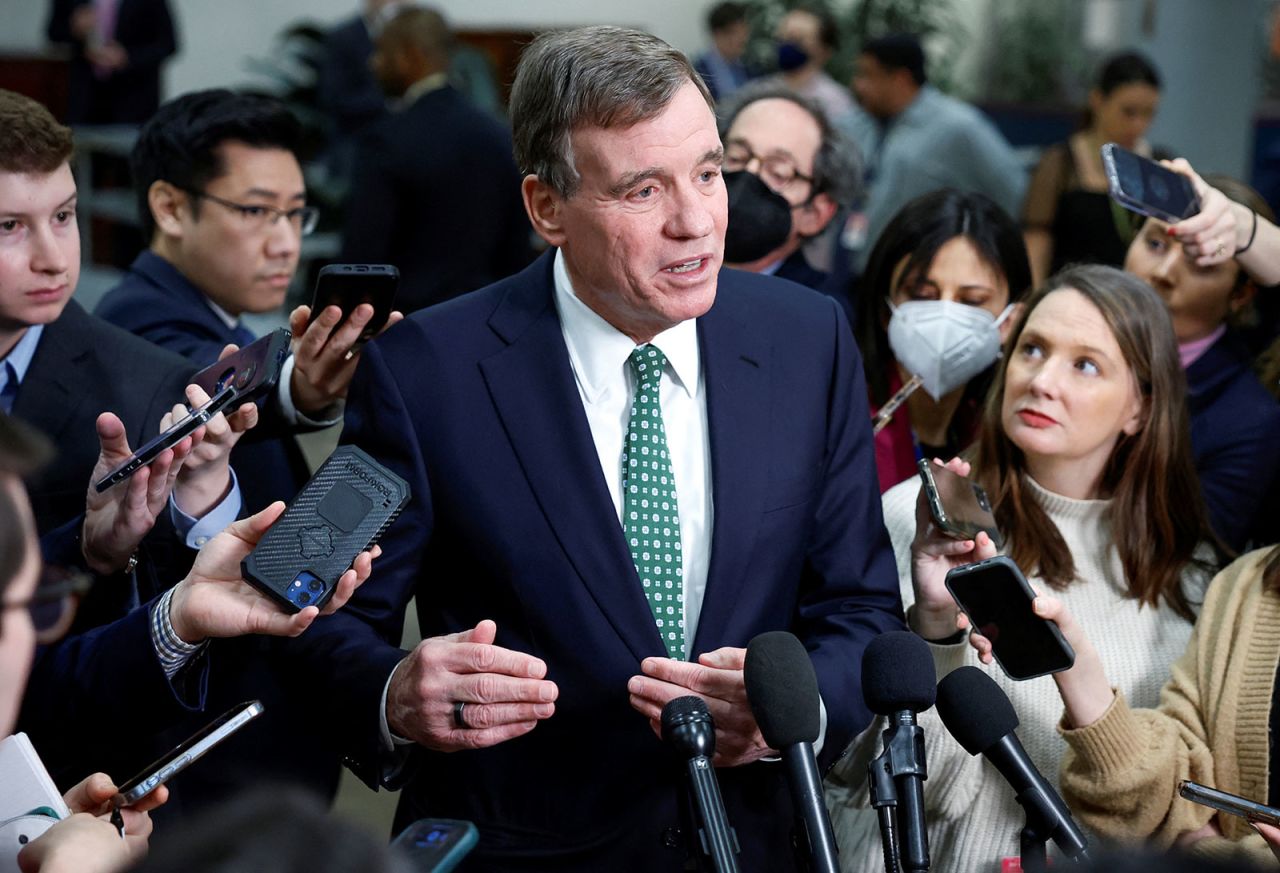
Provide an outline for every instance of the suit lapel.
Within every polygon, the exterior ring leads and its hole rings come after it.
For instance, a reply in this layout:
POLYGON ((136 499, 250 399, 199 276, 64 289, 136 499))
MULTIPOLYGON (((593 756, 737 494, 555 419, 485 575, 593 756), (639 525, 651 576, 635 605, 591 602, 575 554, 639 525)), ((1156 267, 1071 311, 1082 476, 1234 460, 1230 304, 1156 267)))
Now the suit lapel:
POLYGON ((575 383, 552 295, 551 256, 546 256, 525 273, 531 280, 513 288, 490 320, 490 325, 509 346, 481 362, 482 374, 511 444, 541 508, 556 537, 599 609, 637 660, 663 653, 663 646, 646 601, 598 462, 596 449, 575 383))
POLYGON ((91 350, 71 340, 77 335, 76 323, 87 316, 75 301, 70 301, 60 318, 45 327, 28 371, 19 388, 13 411, 15 416, 38 428, 56 444, 60 444, 70 423, 76 420, 76 412, 90 394, 76 388, 85 381, 81 371, 88 361, 91 350))
POLYGON ((734 609, 749 582, 749 561, 758 530, 767 483, 769 451, 769 344, 732 305, 732 289, 727 288, 723 272, 716 305, 698 321, 701 356, 705 368, 714 514, 711 550, 707 583, 692 652, 710 651, 740 636, 731 630, 734 609))

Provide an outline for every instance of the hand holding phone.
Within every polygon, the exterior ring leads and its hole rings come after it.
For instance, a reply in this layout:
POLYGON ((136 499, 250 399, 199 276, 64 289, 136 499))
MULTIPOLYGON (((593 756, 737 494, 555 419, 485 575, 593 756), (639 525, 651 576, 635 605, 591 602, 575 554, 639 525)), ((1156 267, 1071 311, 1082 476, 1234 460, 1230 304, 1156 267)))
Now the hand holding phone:
POLYGON ((97 481, 93 488, 100 494, 120 482, 125 481, 167 449, 171 448, 206 423, 234 399, 236 390, 231 386, 227 386, 205 404, 191 411, 188 415, 142 446, 126 460, 97 481))
POLYGON ((235 396, 221 411, 229 415, 245 403, 258 401, 276 388, 283 366, 289 355, 292 336, 288 328, 279 328, 212 364, 194 375, 189 383, 200 386, 211 398, 229 386, 235 389, 235 396))
POLYGON ((1123 206, 1131 210, 1172 224, 1196 214, 1200 209, 1200 201, 1190 180, 1185 176, 1113 143, 1102 145, 1102 159, 1111 197, 1123 206))
POLYGON ((974 629, 990 642, 992 655, 1010 679, 1023 680, 1069 669, 1075 662, 1075 653, 1056 624, 1035 614, 1032 605, 1036 595, 1015 562, 1006 556, 1000 555, 982 561, 953 568, 946 576, 946 586, 974 629))
POLYGON ((947 535, 959 540, 971 540, 983 531, 989 536, 997 548, 1001 547, 1002 541, 988 497, 981 486, 947 467, 934 464, 927 459, 920 459, 918 463, 918 471, 931 514, 938 529, 947 535))
POLYGON ((133 805, 260 715, 265 710, 260 701, 250 701, 231 709, 184 742, 145 768, 136 776, 121 786, 112 804, 117 808, 133 805))
POLYGON ((399 279, 398 269, 394 265, 380 264, 331 264, 322 268, 318 275, 311 307, 310 322, 314 321, 327 306, 336 305, 343 311, 342 319, 334 329, 340 329, 355 308, 362 303, 371 304, 374 313, 352 348, 357 349, 374 336, 385 326, 391 314, 399 279))

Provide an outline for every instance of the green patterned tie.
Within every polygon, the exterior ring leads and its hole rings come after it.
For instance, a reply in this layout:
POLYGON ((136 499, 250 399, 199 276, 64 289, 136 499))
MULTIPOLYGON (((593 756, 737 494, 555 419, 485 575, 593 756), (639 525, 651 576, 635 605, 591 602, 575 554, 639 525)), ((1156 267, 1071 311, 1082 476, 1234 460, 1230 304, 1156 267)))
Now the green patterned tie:
POLYGON ((633 350, 629 362, 635 376, 636 389, 622 455, 623 475, 623 526, 633 559, 660 634, 670 657, 684 660, 683 574, 678 504, 660 404, 659 391, 666 358, 656 346, 646 345, 633 350))

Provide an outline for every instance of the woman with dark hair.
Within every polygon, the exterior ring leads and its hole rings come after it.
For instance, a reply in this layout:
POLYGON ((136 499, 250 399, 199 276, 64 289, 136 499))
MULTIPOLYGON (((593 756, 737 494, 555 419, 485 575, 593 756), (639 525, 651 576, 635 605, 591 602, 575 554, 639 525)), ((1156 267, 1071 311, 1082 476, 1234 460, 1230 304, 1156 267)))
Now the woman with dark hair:
POLYGON ((1129 52, 1111 57, 1103 64, 1090 94, 1085 127, 1067 141, 1046 148, 1031 178, 1022 214, 1026 243, 1036 282, 1071 263, 1098 263, 1120 266, 1132 231, 1130 214, 1111 202, 1099 149, 1109 141, 1150 158, 1152 150, 1143 137, 1156 115, 1162 82, 1154 66, 1140 54, 1129 52))
MULTIPOLYGON (((1113 267, 1087 266, 1064 270, 1029 298, 996 368, 972 462, 973 478, 987 490, 1007 553, 1040 589, 1054 589, 1091 630, 1115 686, 1139 705, 1154 705, 1160 687, 1191 634, 1193 611, 1207 581, 1210 533, 1191 458, 1183 377, 1169 315, 1158 296, 1144 283, 1113 267)), ((962 750, 932 711, 923 713, 929 774, 924 790, 934 871, 997 870, 1002 859, 1017 857, 1024 814, 995 769, 962 750)), ((914 477, 884 494, 885 521, 897 555, 901 589, 910 628, 929 642, 939 678, 977 657, 957 631, 960 611, 944 585, 948 569, 995 555, 996 549, 985 533, 970 541, 951 540, 935 527, 914 477)), ((867 745, 837 764, 828 794, 846 871, 881 870, 879 827, 855 760, 865 761, 877 741, 877 731, 867 731, 858 743, 867 745)), ((1019 735, 1033 762, 1047 777, 1056 774, 1064 750, 1055 728, 1063 707, 1051 677, 1016 682, 992 671, 1022 720, 1019 735)), ((946 466, 968 476, 970 463, 955 458, 946 466)))
POLYGON ((914 474, 919 457, 951 457, 969 445, 975 435, 981 402, 989 382, 991 366, 1011 319, 1009 310, 1031 287, 1031 274, 1018 226, 995 202, 981 194, 942 189, 910 201, 890 222, 872 249, 859 289, 855 330, 864 362, 872 410, 883 410, 915 375, 923 378, 922 390, 913 391, 876 434, 875 449, 881 492, 914 474))
MULTIPOLYGON (((1123 268, 1149 283, 1168 306, 1188 384, 1192 448, 1201 487, 1216 534, 1233 549, 1242 550, 1247 543, 1268 544, 1280 538, 1280 521, 1275 490, 1280 472, 1280 454, 1274 449, 1280 429, 1280 406, 1262 385, 1252 368, 1253 356, 1240 329, 1249 316, 1257 287, 1249 272, 1233 258, 1206 265, 1194 264, 1191 253, 1170 232, 1170 224, 1148 217, 1128 249, 1123 268)), ((1211 176, 1202 182, 1254 214, 1253 222, 1269 223, 1275 217, 1266 202, 1250 187, 1227 176, 1211 176)), ((1191 175, 1191 167, 1181 161, 1174 166, 1191 175)), ((1247 230, 1252 221, 1240 222, 1247 230)))

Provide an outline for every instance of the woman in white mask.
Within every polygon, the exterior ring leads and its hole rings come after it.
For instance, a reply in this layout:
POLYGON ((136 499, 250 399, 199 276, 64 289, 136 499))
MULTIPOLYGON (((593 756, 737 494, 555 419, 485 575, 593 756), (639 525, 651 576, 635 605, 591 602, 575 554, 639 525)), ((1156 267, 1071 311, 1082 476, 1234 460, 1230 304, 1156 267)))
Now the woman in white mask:
POLYGON ((867 268, 854 295, 857 317, 855 329, 867 379, 871 410, 883 410, 915 376, 921 381, 875 436, 875 449, 881 492, 914 475, 919 457, 952 457, 973 441, 992 366, 1010 322, 1011 309, 1031 288, 1031 272, 1020 228, 996 203, 983 195, 944 188, 908 203, 886 227, 869 256, 867 268))
MULTIPOLYGON (((972 462, 953 458, 948 467, 979 482, 988 493, 1007 553, 1039 590, 1052 590, 1087 629, 1115 687, 1138 706, 1151 706, 1191 634, 1194 611, 1220 558, 1204 545, 1211 537, 1192 462, 1183 376, 1169 312, 1148 285, 1115 268, 1095 265, 1065 269, 1028 299, 995 372, 972 462)), ((1019 832, 1026 820, 1010 786, 986 760, 968 755, 931 710, 921 714, 927 748, 926 814, 933 871, 1000 871, 1019 856, 1019 832)), ((980 663, 958 629, 959 611, 944 584, 948 569, 997 554, 985 532, 969 542, 946 538, 935 528, 915 477, 884 494, 885 523, 893 540, 909 627, 929 643, 939 680, 960 665, 980 663)), ((869 808, 865 782, 865 756, 879 744, 879 724, 863 735, 830 776, 828 795, 845 871, 883 870, 876 810, 869 808)), ((1056 730, 1063 708, 1052 676, 1013 682, 996 666, 987 672, 1008 695, 1021 723, 1017 734, 1042 775, 1055 782, 1065 747, 1056 730)))

